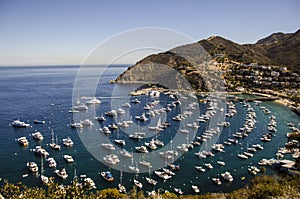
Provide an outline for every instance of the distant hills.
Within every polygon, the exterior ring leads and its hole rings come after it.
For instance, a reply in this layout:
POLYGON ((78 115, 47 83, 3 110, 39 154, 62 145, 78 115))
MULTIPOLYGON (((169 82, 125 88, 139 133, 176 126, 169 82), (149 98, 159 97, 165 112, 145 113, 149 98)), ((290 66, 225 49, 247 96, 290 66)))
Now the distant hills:
POLYGON ((162 53, 150 55, 139 61, 134 65, 129 68, 114 81, 117 83, 125 83, 146 80, 151 82, 154 76, 166 80, 171 77, 170 75, 157 72, 155 64, 167 65, 180 73, 183 77, 189 81, 194 89, 199 90, 205 90, 205 86, 203 79, 197 70, 191 62, 180 56, 175 52, 180 52, 179 55, 193 53, 192 49, 199 44, 219 63, 232 63, 256 63, 264 65, 286 66, 288 69, 300 74, 300 30, 296 31, 298 32, 285 34, 286 33, 275 33, 265 38, 259 40, 254 44, 239 44, 218 36, 213 36, 197 42, 193 44, 189 44, 177 47, 169 51, 162 53))
POLYGON ((222 54, 230 60, 231 60, 243 63, 256 63, 269 65, 286 66, 291 70, 300 73, 300 29, 294 33, 275 33, 265 38, 259 40, 254 44, 245 44, 241 45, 228 40, 218 36, 213 36, 207 39, 197 42, 202 45, 211 55, 222 54))

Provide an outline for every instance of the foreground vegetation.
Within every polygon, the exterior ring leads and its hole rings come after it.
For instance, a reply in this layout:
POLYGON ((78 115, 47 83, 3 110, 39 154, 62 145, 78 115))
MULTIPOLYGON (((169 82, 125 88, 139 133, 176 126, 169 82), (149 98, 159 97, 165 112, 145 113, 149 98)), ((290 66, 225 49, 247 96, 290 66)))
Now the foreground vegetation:
POLYGON ((129 193, 125 194, 120 194, 117 189, 106 189, 94 192, 91 192, 86 189, 76 185, 75 183, 67 186, 63 188, 51 180, 46 189, 35 187, 28 187, 20 183, 15 184, 4 181, 0 189, 0 191, 4 198, 37 198, 41 199, 46 198, 70 198, 74 199, 79 198, 88 199, 92 198, 105 199, 111 198, 130 199, 143 199, 147 198, 152 199, 170 199, 174 198, 191 199, 197 198, 198 199, 218 199, 222 198, 231 199, 254 199, 277 198, 300 198, 300 180, 299 176, 286 176, 282 177, 276 176, 258 176, 253 179, 250 184, 243 188, 234 191, 230 193, 210 193, 199 195, 187 195, 177 196, 176 194, 168 192, 167 193, 157 194, 147 197, 143 191, 137 191, 136 187, 133 187, 129 193))

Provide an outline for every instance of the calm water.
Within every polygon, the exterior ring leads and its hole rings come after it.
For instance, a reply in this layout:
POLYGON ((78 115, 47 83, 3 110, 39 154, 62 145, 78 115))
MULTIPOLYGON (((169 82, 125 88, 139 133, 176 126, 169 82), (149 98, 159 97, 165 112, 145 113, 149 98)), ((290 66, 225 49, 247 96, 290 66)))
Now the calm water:
MULTIPOLYGON (((37 145, 41 145, 56 159, 59 169, 65 167, 69 175, 68 180, 63 181, 57 178, 57 182, 68 184, 72 179, 75 167, 78 175, 85 174, 94 179, 98 189, 116 187, 119 182, 120 172, 107 167, 90 154, 82 143, 76 130, 68 125, 73 122, 73 116, 68 111, 72 104, 72 98, 73 86, 78 68, 70 66, 71 67, 0 67, 0 127, 1 136, 0 143, 0 177, 13 182, 21 181, 28 185, 35 185, 42 186, 39 178, 30 174, 27 178, 22 178, 23 173, 29 173, 25 163, 32 160, 40 164, 41 160, 31 150, 37 145), (48 145, 51 140, 51 128, 55 131, 61 144, 62 139, 68 136, 72 138, 75 144, 72 148, 62 147, 62 151, 53 151, 48 145), (23 129, 14 128, 9 124, 17 118, 32 124, 33 128, 23 129), (97 172, 110 170, 115 177, 115 181, 111 183, 106 182, 97 172), (44 140, 39 143, 32 139, 30 135, 35 130, 39 130, 44 136, 44 140), (15 139, 22 136, 26 136, 30 143, 26 148, 20 146, 15 139), (67 164, 61 156, 68 153, 73 156, 76 163, 67 164), (47 124, 33 124, 34 119, 44 119, 47 124)), ((247 172, 248 165, 256 165, 261 158, 273 158, 278 148, 283 147, 286 140, 286 133, 290 131, 285 123, 292 122, 298 125, 300 117, 284 106, 271 102, 265 102, 261 105, 267 107, 277 119, 277 136, 272 138, 272 143, 262 143, 260 139, 261 135, 266 132, 269 115, 265 115, 258 106, 251 103, 257 115, 257 122, 254 130, 246 139, 241 139, 238 145, 227 146, 224 153, 217 153, 215 157, 204 159, 197 158, 194 153, 199 151, 199 146, 181 156, 176 162, 181 168, 172 179, 164 183, 152 173, 152 177, 159 182, 154 188, 159 188, 168 189, 173 191, 173 187, 181 188, 186 193, 192 193, 191 184, 199 185, 201 192, 216 192, 221 191, 226 192, 241 187, 254 177, 247 172), (255 153, 254 157, 244 161, 235 156, 249 145, 261 143, 265 149, 255 153), (224 183, 218 187, 210 179, 224 172, 229 170, 235 179, 232 183, 224 183), (202 165, 210 162, 215 167, 202 174, 193 168, 197 165, 202 165), (223 167, 217 165, 216 160, 224 160, 227 165, 223 167), (243 176, 247 177, 243 182, 239 179, 243 176)), ((124 71, 127 67, 112 67, 105 72, 97 87, 96 96, 108 97, 116 86, 106 83, 124 71)), ((235 103, 239 115, 225 119, 231 123, 230 127, 224 128, 218 142, 222 143, 242 126, 246 115, 246 110, 242 103, 235 103)), ((175 130, 178 126, 178 122, 170 121, 172 126, 159 135, 159 139, 168 142, 174 135, 175 130)), ((96 114, 100 115, 111 108, 110 98, 101 98, 102 104, 95 107, 96 114)), ((141 104, 130 109, 131 116, 143 113, 143 105, 151 99, 143 95, 141 104)), ((134 175, 130 173, 124 173, 124 182, 127 189, 131 188, 134 175)), ((139 174, 138 179, 143 183, 146 190, 152 190, 154 187, 149 186, 144 179, 147 174, 139 174)), ((143 141, 126 140, 128 144, 127 149, 142 145, 143 141)), ((163 107, 171 100, 166 96, 160 95, 160 106, 163 107)), ((45 175, 50 176, 55 176, 52 169, 45 166, 45 175)), ((197 133, 199 136, 206 128, 206 123, 201 123, 197 133)), ((170 118, 180 112, 177 108, 168 113, 170 118)), ((127 93, 131 89, 130 85, 123 85, 121 90, 127 93)), ((206 109, 206 104, 200 104, 201 113, 206 109)), ((267 173, 271 174, 275 172, 271 168, 267 168, 267 173)), ((117 138, 120 134, 113 133, 110 138, 117 138)), ((147 124, 139 124, 140 128, 147 127, 147 124)), ((84 128, 81 133, 85 133, 90 130, 84 128)), ((112 121, 108 119, 106 125, 112 121)))

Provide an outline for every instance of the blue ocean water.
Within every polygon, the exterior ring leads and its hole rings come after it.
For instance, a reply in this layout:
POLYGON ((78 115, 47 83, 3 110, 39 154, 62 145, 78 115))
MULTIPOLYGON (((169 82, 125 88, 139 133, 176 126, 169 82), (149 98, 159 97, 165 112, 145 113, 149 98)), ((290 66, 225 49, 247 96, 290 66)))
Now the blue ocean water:
MULTIPOLYGON (((17 182, 21 181, 28 186, 42 186, 40 179, 32 174, 23 179, 22 175, 29 172, 26 166, 27 162, 32 160, 40 164, 41 159, 31 151, 37 145, 41 145, 56 159, 59 169, 65 167, 69 175, 68 179, 63 181, 56 177, 52 169, 45 166, 45 175, 54 176, 59 183, 67 184, 72 180, 74 169, 76 169, 77 175, 84 174, 94 179, 98 189, 118 186, 120 172, 110 168, 100 162, 88 152, 81 140, 76 129, 69 128, 74 116, 67 111, 71 108, 74 83, 78 70, 78 66, 44 66, 42 67, 0 67, 0 131, 1 135, 0 144, 0 178, 7 179, 12 182, 17 182), (53 151, 48 145, 51 141, 51 128, 58 137, 60 145, 62 139, 68 136, 72 138, 75 144, 72 148, 62 147, 62 151, 53 151), (16 119, 31 123, 32 128, 22 129, 11 127, 11 122, 16 119), (109 169, 116 179, 110 183, 105 181, 98 173, 109 169), (44 140, 39 143, 30 136, 36 129, 44 135, 44 140), (16 138, 26 136, 30 143, 28 147, 24 148, 17 143, 16 138), (67 164, 63 158, 64 153, 74 156, 75 163, 67 164), (33 119, 40 119, 45 120, 46 124, 34 124, 33 119)), ((152 173, 152 177, 159 182, 155 187, 149 186, 143 178, 149 174, 139 174, 138 178, 144 185, 146 191, 161 188, 173 191, 173 187, 181 188, 186 193, 192 193, 191 184, 198 185, 202 193, 207 192, 227 192, 243 186, 254 177, 246 171, 249 165, 256 165, 261 158, 273 158, 278 148, 284 146, 289 128, 286 124, 290 122, 297 124, 300 122, 300 117, 286 107, 274 102, 264 102, 260 105, 267 107, 277 119, 277 133, 270 143, 261 143, 260 136, 266 132, 269 115, 265 115, 258 106, 251 103, 257 115, 257 122, 254 131, 237 145, 226 146, 225 153, 218 153, 213 157, 205 159, 199 159, 193 153, 200 151, 197 147, 181 156, 176 162, 181 168, 171 180, 164 182, 152 173), (254 157, 244 161, 235 156, 249 146, 257 143, 263 144, 264 150, 255 153, 254 157), (222 186, 216 186, 211 179, 226 171, 230 171, 235 180, 230 183, 223 182, 222 186), (204 173, 198 171, 193 167, 205 163, 212 163, 214 168, 204 173), (223 168, 215 163, 219 160, 225 161, 227 165, 223 168), (240 180, 241 176, 245 176, 245 181, 240 180)), ((111 109, 110 98, 112 91, 116 89, 114 84, 108 84, 109 80, 113 79, 126 70, 126 66, 108 68, 102 76, 96 91, 96 96, 100 96, 102 103, 95 107, 98 116, 111 109)), ((243 125, 246 114, 246 110, 243 104, 236 102, 236 107, 239 115, 225 119, 231 123, 230 127, 224 128, 219 140, 221 144, 243 125)), ((159 135, 159 139, 169 142, 179 124, 170 120, 171 126, 159 135)), ((140 97, 142 103, 138 106, 134 107, 130 110, 132 115, 138 115, 143 112, 142 108, 149 100, 146 96, 140 97)), ((131 173, 124 172, 123 179, 125 185, 129 190, 133 184, 132 179, 136 176, 131 173)), ((129 148, 140 145, 145 141, 138 141, 127 140, 129 148)), ((169 97, 160 95, 161 107, 169 103, 169 97)), ((126 93, 132 91, 131 85, 120 85, 122 91, 126 93)), ((201 123, 198 131, 200 135, 206 128, 206 124, 201 123)), ((204 112, 206 104, 200 104, 200 111, 204 112)), ((267 168, 267 174, 276 173, 271 168, 267 168)), ((170 116, 176 115, 178 110, 171 110, 170 116)), ((84 127, 81 133, 89 132, 84 127)), ((107 119, 106 125, 114 120, 107 119)), ((93 72, 86 80, 93 78, 93 72)), ((111 139, 120 135, 112 134, 111 139)), ((148 124, 140 124, 141 128, 148 124)))

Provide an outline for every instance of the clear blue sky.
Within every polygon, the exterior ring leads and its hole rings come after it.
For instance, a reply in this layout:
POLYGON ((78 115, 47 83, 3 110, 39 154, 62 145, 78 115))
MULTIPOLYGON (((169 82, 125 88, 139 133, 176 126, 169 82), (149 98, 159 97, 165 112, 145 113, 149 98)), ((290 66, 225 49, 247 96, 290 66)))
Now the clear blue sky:
POLYGON ((159 27, 172 29, 184 33, 196 40, 201 40, 213 35, 219 35, 238 43, 254 43, 259 39, 275 32, 294 32, 300 28, 300 0, 283 0, 219 1, 213 0, 209 1, 193 0, 188 1, 170 0, 133 1, 118 0, 81 0, 53 0, 49 1, 37 0, 0 0, 0 65, 38 65, 61 64, 80 64, 88 54, 96 45, 115 34, 132 28, 151 27, 159 27))

